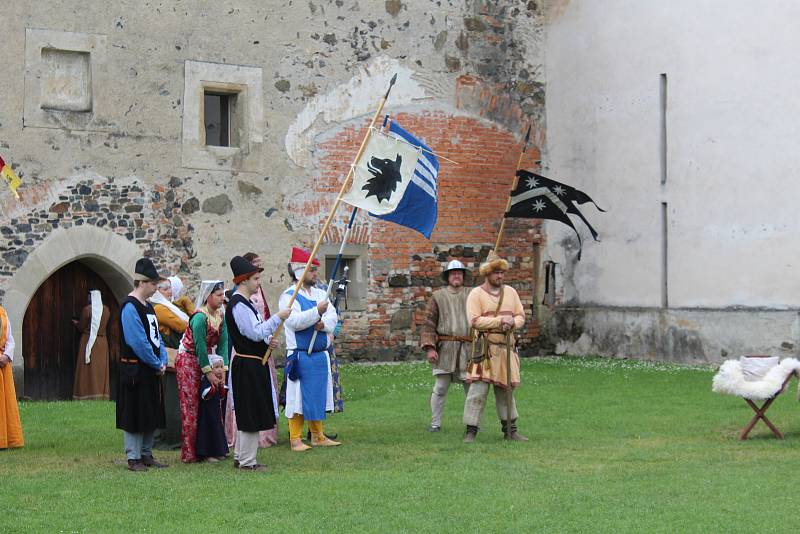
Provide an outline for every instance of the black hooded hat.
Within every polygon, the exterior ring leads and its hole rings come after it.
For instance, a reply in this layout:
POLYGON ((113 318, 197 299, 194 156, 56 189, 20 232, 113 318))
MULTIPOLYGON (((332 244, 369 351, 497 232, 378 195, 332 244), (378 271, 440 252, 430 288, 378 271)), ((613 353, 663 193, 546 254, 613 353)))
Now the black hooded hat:
POLYGON ((255 267, 252 263, 241 256, 234 256, 230 262, 233 275, 233 279, 235 283, 241 283, 241 281, 245 280, 257 272, 261 272, 265 269, 255 267))
POLYGON ((137 260, 133 277, 134 280, 145 281, 158 281, 167 279, 159 275, 159 274, 154 264, 149 258, 144 257, 137 260))

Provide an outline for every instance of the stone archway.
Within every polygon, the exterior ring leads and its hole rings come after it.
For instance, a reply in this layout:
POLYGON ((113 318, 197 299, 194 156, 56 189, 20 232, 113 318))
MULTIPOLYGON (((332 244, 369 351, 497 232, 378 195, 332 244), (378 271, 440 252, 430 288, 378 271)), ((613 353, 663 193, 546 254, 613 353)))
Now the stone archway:
POLYGON ((68 263, 79 260, 103 278, 118 300, 122 300, 132 287, 131 273, 137 259, 142 256, 142 250, 127 239, 110 231, 92 226, 85 225, 66 229, 61 228, 54 231, 28 255, 24 262, 9 281, 2 305, 7 311, 17 345, 13 367, 17 392, 24 391, 24 368, 22 358, 23 322, 26 310, 33 296, 41 284, 60 268, 68 263))

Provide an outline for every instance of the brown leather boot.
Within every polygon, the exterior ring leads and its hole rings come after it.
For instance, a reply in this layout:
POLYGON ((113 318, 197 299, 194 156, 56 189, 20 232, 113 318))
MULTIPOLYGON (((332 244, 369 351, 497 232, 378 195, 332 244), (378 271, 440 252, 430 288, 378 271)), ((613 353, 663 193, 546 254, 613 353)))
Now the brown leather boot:
POLYGON ((526 436, 520 434, 517 429, 516 419, 512 419, 510 423, 510 428, 507 434, 507 421, 501 421, 501 427, 504 435, 504 439, 515 441, 530 441, 526 436))
POLYGON ((135 460, 131 460, 127 460, 128 470, 136 472, 143 472, 148 471, 148 468, 142 463, 141 459, 135 460))
POLYGON ((148 467, 163 468, 170 467, 166 464, 164 464, 154 459, 153 456, 142 456, 141 460, 144 465, 148 467))
POLYGON ((472 443, 475 441, 478 430, 478 426, 467 425, 465 433, 463 440, 464 443, 472 443))

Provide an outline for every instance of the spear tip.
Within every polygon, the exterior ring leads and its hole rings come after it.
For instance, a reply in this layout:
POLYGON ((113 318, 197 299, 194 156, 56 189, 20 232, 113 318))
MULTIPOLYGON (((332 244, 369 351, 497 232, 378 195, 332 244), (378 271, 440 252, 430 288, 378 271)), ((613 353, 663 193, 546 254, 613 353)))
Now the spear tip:
POLYGON ((525 144, 528 144, 530 137, 532 125, 529 123, 526 134, 525 139, 525 144))
POLYGON ((391 79, 390 84, 388 88, 384 97, 384 99, 387 99, 390 92, 397 79, 397 73, 395 73, 391 79))

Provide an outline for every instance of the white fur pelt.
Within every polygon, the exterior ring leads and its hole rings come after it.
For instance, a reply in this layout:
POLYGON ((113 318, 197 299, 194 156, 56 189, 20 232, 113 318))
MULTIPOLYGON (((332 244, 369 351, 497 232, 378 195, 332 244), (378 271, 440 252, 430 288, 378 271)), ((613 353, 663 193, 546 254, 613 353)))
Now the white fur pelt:
POLYGON ((766 400, 780 392, 783 383, 790 374, 800 369, 800 361, 794 358, 786 358, 777 365, 768 370, 761 380, 755 381, 746 381, 739 360, 728 360, 723 363, 713 379, 712 388, 714 392, 733 395, 753 400, 766 400))

